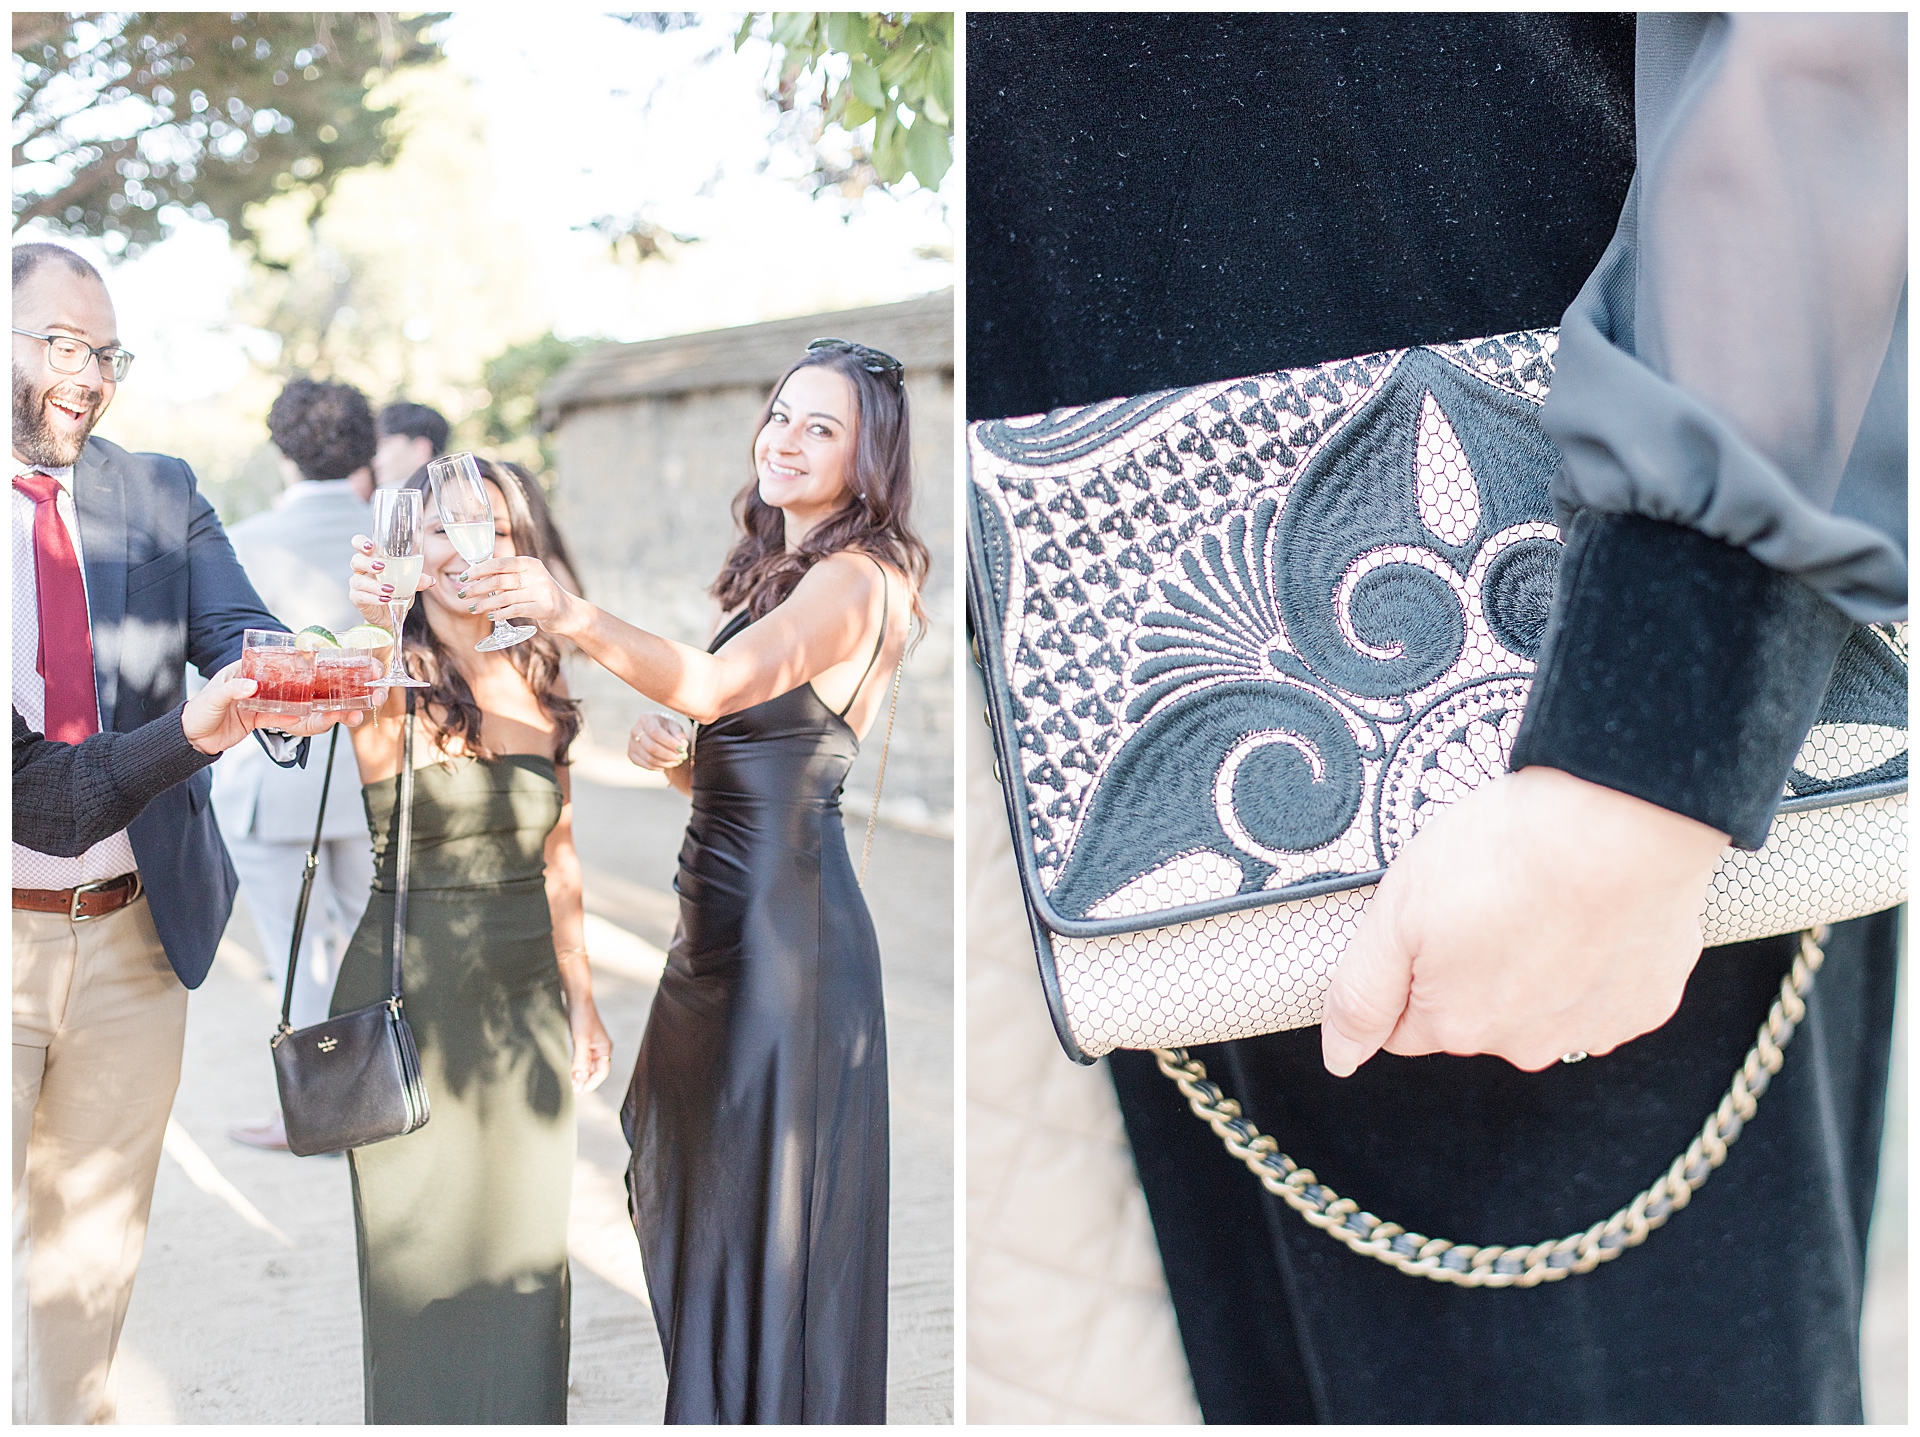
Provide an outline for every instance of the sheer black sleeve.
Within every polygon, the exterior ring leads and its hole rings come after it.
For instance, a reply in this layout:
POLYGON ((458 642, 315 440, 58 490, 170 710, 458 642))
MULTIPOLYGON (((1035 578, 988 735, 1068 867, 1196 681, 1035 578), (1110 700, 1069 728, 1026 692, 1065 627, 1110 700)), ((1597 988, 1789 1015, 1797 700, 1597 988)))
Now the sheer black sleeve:
POLYGON ((1563 319, 1557 373, 1542 423, 1562 453, 1554 497, 1568 546, 1532 701, 1512 761, 1557 767, 1698 818, 1752 848, 1763 842, 1795 751, 1811 724, 1840 648, 1854 624, 1904 618, 1906 601, 1905 438, 1906 355, 1905 16, 1651 16, 1641 18, 1635 68, 1638 166, 1613 243, 1563 319))

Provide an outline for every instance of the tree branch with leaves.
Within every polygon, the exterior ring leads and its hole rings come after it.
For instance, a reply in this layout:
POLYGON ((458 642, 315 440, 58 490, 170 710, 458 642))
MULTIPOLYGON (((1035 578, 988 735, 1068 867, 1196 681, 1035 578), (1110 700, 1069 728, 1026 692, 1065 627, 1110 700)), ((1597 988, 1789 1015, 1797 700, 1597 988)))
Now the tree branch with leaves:
POLYGON ((736 51, 759 33, 779 52, 779 78, 771 96, 785 113, 799 107, 805 80, 821 77, 820 133, 831 124, 856 137, 871 123, 871 139, 856 139, 853 165, 842 168, 816 154, 817 190, 833 185, 899 184, 909 173, 927 190, 937 189, 953 160, 954 18, 953 13, 853 12, 778 12, 749 14, 734 38, 736 51))
POLYGON ((62 13, 13 14, 17 104, 13 121, 14 224, 37 220, 59 233, 93 235, 130 256, 165 237, 162 211, 173 205, 224 223, 237 243, 253 239, 244 212, 252 204, 301 187, 313 194, 316 214, 341 172, 391 160, 397 143, 388 131, 393 109, 369 105, 368 92, 396 69, 442 58, 431 31, 445 13, 122 12, 86 14, 62 13))

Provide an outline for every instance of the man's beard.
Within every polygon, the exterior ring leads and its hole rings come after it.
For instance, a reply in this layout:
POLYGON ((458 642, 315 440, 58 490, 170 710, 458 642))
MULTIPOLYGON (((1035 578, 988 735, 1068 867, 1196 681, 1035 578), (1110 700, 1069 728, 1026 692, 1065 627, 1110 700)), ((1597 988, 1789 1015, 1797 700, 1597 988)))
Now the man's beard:
POLYGON ((39 388, 16 366, 13 371, 12 394, 13 405, 12 446, 15 454, 34 466, 49 469, 67 468, 76 462, 100 414, 100 392, 67 380, 39 388), (77 434, 57 433, 47 420, 47 400, 58 390, 62 401, 89 415, 84 429, 77 434))

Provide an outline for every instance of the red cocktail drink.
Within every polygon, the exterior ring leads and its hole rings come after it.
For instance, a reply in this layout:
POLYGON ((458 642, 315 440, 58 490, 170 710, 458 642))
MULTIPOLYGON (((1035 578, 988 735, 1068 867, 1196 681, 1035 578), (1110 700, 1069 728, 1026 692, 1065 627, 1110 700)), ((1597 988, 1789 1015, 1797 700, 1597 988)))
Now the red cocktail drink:
POLYGON ((378 707, 371 687, 382 676, 383 668, 373 649, 330 649, 314 653, 313 710, 319 712, 340 712, 378 707))
POLYGON ((275 631, 246 630, 244 639, 241 676, 255 680, 257 687, 254 695, 239 702, 242 710, 304 717, 310 710, 313 695, 314 655, 295 646, 293 635, 275 631))

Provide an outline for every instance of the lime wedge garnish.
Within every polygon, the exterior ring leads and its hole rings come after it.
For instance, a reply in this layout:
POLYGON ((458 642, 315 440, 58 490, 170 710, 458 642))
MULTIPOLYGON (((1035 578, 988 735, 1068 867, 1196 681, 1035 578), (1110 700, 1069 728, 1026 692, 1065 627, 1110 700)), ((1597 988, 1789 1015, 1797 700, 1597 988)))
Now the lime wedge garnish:
POLYGON ((355 649, 376 649, 389 646, 392 641, 391 633, 386 629, 376 625, 364 624, 355 627, 340 635, 338 641, 341 647, 355 649))
POLYGON ((311 625, 299 632, 295 638, 295 646, 300 649, 311 650, 340 647, 339 640, 325 627, 318 625, 311 625))

